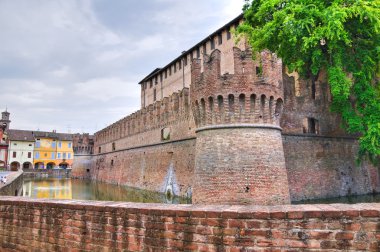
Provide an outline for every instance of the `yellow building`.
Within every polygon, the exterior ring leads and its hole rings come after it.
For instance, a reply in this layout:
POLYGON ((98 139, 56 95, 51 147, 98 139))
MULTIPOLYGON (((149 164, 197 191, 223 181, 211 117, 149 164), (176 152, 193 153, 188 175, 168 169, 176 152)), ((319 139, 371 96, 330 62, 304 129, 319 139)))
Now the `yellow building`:
POLYGON ((65 134, 53 132, 38 132, 34 132, 35 143, 34 154, 34 159, 35 169, 51 169, 60 167, 61 168, 71 168, 73 161, 74 156, 72 138, 72 134, 65 134))

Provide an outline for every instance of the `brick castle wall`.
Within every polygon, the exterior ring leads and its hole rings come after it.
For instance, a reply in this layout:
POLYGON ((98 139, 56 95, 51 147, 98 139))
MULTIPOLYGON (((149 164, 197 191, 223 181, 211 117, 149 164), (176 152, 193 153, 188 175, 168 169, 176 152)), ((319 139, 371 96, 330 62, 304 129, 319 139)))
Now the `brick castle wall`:
POLYGON ((198 203, 210 203, 271 205, 289 203, 289 191, 282 142, 277 140, 282 137, 280 130, 264 128, 230 128, 225 129, 202 131, 197 134, 196 145, 196 157, 197 167, 195 172, 193 202, 198 203))
POLYGON ((332 205, 258 206, 225 206, 175 205, 110 202, 36 200, 3 196, 0 200, 0 247, 2 251, 58 251, 70 249, 70 251, 109 251, 116 250, 139 251, 272 251, 335 251, 339 250, 350 251, 380 251, 380 203, 350 205, 336 204, 332 205))
POLYGON ((191 95, 193 112, 197 129, 195 164, 195 179, 193 199, 193 203, 223 203, 272 205, 277 204, 285 204, 290 202, 287 176, 279 121, 281 117, 283 100, 282 79, 282 64, 274 55, 268 52, 261 53, 262 69, 261 73, 256 70, 258 66, 252 59, 252 54, 250 50, 242 51, 238 48, 234 48, 234 74, 221 75, 220 70, 221 53, 217 50, 212 52, 203 63, 204 72, 201 72, 201 64, 198 60, 194 60, 192 66, 192 76, 191 95))
POLYGON ((186 140, 173 141, 163 144, 142 146, 130 149, 98 155, 94 158, 90 173, 91 179, 111 183, 130 186, 148 190, 161 192, 165 193, 169 190, 176 195, 185 196, 191 196, 193 184, 194 170, 195 141, 194 137, 186 140))
POLYGON ((344 196, 366 194, 374 192, 380 192, 380 181, 378 168, 372 166, 364 161, 358 166, 355 157, 357 153, 358 145, 357 140, 352 138, 333 138, 318 136, 283 135, 284 150, 289 182, 290 193, 292 201, 321 198, 327 198, 344 196))

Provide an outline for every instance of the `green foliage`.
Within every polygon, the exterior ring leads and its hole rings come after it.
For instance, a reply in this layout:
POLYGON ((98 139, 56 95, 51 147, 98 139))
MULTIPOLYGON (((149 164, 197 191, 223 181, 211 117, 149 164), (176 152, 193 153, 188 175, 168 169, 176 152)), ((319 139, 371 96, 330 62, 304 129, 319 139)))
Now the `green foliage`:
POLYGON ((296 71, 305 78, 316 78, 322 68, 326 71, 333 99, 331 107, 333 111, 341 114, 346 128, 349 133, 360 133, 360 143, 359 158, 368 157, 372 162, 380 157, 380 89, 379 85, 380 67, 380 0, 256 0, 250 1, 246 0, 244 11, 245 22, 237 28, 237 33, 245 36, 255 52, 267 49, 277 54, 283 61, 290 71, 296 71))

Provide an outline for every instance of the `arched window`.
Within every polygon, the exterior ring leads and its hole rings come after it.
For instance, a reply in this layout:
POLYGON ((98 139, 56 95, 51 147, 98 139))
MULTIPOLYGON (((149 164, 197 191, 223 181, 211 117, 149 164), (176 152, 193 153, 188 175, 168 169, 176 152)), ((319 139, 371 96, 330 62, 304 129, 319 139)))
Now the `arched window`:
POLYGON ((239 103, 240 113, 244 113, 245 109, 245 96, 244 94, 240 94, 239 97, 239 103))
POLYGON ((229 93, 228 98, 229 110, 232 114, 234 111, 234 95, 230 94, 229 93))
POLYGON ((261 117, 264 121, 265 117, 265 112, 266 96, 264 95, 261 96, 260 105, 261 103, 260 110, 260 119, 261 117))
POLYGON ((218 102, 218 108, 220 113, 222 113, 224 105, 223 102, 224 104, 223 100, 223 96, 219 95, 217 98, 218 102))
POLYGON ((254 113, 255 110, 256 96, 257 95, 253 94, 250 96, 250 112, 253 113, 254 113))

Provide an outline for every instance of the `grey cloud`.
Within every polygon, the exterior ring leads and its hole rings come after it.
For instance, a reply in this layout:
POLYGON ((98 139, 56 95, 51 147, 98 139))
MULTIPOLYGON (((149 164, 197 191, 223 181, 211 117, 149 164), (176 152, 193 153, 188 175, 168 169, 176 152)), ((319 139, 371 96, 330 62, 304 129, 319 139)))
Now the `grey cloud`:
POLYGON ((203 1, 155 0, 151 1, 131 0, 113 0, 112 2, 104 0, 1 0, 0 5, 0 28, 2 41, 0 48, 0 108, 8 107, 11 114, 12 128, 50 130, 55 129, 66 133, 70 127, 71 132, 84 131, 92 133, 138 109, 140 105, 140 88, 137 83, 155 68, 164 65, 223 24, 239 14, 244 1, 217 0, 203 1))

